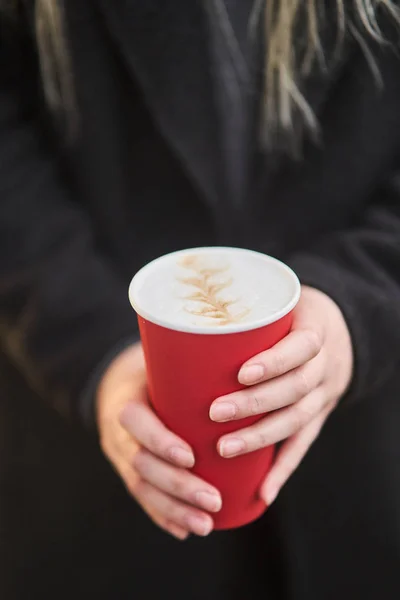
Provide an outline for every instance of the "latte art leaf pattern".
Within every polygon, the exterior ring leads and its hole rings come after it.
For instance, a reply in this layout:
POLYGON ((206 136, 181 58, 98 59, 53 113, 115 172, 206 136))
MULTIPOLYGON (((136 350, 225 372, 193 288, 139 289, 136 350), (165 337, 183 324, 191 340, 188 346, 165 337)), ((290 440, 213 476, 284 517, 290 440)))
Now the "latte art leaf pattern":
POLYGON ((192 272, 189 276, 181 278, 180 281, 188 286, 195 288, 195 291, 183 298, 195 304, 196 305, 186 305, 185 310, 189 313, 195 316, 213 319, 221 326, 240 322, 244 317, 248 315, 249 310, 245 309, 235 315, 232 311, 233 306, 237 303, 237 299, 233 299, 227 300, 220 297, 219 294, 230 287, 234 280, 228 275, 229 266, 224 266, 217 268, 208 267, 205 262, 194 256, 187 256, 181 261, 180 266, 192 272), (226 278, 220 277, 226 272, 226 278))

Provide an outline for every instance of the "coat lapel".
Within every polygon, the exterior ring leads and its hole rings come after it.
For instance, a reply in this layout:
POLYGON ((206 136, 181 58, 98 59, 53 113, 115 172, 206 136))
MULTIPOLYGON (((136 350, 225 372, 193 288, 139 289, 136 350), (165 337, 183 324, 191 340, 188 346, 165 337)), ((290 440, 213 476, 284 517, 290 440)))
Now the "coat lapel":
POLYGON ((219 166, 221 161, 217 114, 213 94, 213 81, 205 16, 199 1, 177 0, 170 2, 163 0, 123 0, 114 3, 107 0, 100 0, 101 9, 104 13, 106 23, 129 69, 139 83, 158 126, 185 166, 192 179, 208 201, 215 207, 219 195, 221 170, 219 166))

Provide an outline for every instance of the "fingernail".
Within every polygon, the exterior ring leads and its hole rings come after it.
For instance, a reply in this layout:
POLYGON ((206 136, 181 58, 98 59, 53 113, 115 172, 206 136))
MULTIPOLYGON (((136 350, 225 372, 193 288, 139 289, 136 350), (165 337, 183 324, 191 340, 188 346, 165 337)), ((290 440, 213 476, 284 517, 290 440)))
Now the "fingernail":
POLYGON ((248 385, 256 383, 262 379, 265 375, 265 370, 264 366, 259 364, 251 365, 242 368, 239 374, 239 382, 243 384, 248 385))
POLYGON ((204 537, 208 536, 212 530, 212 523, 207 519, 198 516, 190 515, 187 520, 190 530, 197 535, 204 537))
POLYGON ((201 491, 196 493, 196 503, 204 509, 211 512, 216 512, 220 511, 222 506, 222 502, 221 498, 219 494, 206 491, 201 491))
POLYGON ((272 488, 269 490, 267 490, 264 496, 265 496, 265 501, 268 507, 271 506, 278 496, 279 490, 278 488, 272 488))
POLYGON ((227 439, 222 441, 220 445, 220 453, 222 457, 227 458, 233 457, 239 454, 245 450, 245 444, 242 440, 236 439, 230 438, 232 439, 227 439))
POLYGON ((188 450, 184 448, 180 447, 174 447, 169 450, 169 455, 172 461, 179 466, 186 468, 190 468, 194 466, 195 462, 193 454, 188 450))
POLYGON ((211 406, 210 413, 210 418, 214 421, 221 422, 225 422, 235 417, 236 413, 236 407, 233 403, 227 402, 216 402, 211 406))

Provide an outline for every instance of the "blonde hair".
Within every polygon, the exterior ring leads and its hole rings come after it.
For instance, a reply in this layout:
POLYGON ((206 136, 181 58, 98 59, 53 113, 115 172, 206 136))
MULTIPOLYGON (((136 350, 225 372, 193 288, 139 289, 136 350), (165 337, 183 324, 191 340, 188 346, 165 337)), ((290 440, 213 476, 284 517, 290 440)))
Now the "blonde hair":
POLYGON ((378 13, 383 9, 396 24, 400 24, 400 8, 391 0, 329 0, 334 11, 333 20, 329 25, 336 28, 336 46, 332 57, 325 57, 320 37, 320 29, 325 17, 325 2, 321 0, 267 0, 266 20, 267 32, 267 55, 265 85, 265 123, 266 141, 275 140, 275 135, 284 132, 291 134, 294 130, 294 120, 296 115, 300 116, 304 128, 316 139, 319 133, 318 123, 314 114, 300 90, 299 83, 303 78, 307 78, 316 64, 322 72, 326 71, 328 59, 337 59, 340 55, 346 34, 351 34, 361 48, 378 83, 381 83, 379 70, 368 44, 368 38, 381 44, 386 43, 378 22, 378 13), (305 42, 301 51, 296 42, 296 34, 300 19, 304 23, 302 32, 305 42))
POLYGON ((77 121, 77 114, 72 71, 64 28, 62 4, 59 0, 36 0, 35 9, 35 19, 36 41, 39 55, 44 94, 50 108, 56 115, 62 113, 66 116, 67 132, 71 137, 75 132, 77 121))
MULTIPOLYGON (((316 64, 324 71, 326 61, 319 34, 324 20, 324 0, 255 0, 251 18, 253 24, 265 17, 267 33, 266 37, 265 114, 264 120, 267 142, 281 132, 291 135, 294 129, 294 119, 299 117, 306 130, 316 137, 318 133, 318 124, 314 114, 300 90, 300 82, 309 75, 316 64), (302 50, 297 42, 298 37, 302 38, 302 50), (303 28, 299 34, 299 23, 303 28)), ((74 109, 73 83, 65 35, 61 0, 36 0, 36 33, 46 99, 53 110, 71 114, 74 109)), ((337 30, 336 51, 340 52, 346 34, 350 33, 361 46, 377 78, 379 73, 368 45, 368 37, 383 44, 384 40, 378 22, 378 12, 383 9, 395 22, 400 23, 400 9, 393 0, 328 0, 335 7, 336 17, 333 25, 337 30)))

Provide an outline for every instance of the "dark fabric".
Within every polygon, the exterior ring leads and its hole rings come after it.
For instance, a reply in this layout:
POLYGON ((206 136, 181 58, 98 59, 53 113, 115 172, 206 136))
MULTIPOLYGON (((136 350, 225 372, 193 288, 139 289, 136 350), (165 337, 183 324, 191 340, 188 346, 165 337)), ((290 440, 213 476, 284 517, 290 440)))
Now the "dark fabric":
POLYGON ((1 330, 0 401, 0 583, 4 600, 31 600, 53 598, 173 598, 312 600, 381 598, 389 600, 399 597, 400 523, 399 432, 400 424, 400 220, 399 157, 400 103, 399 59, 390 48, 371 45, 386 86, 379 92, 362 52, 349 41, 343 60, 324 78, 313 76, 303 88, 321 122, 322 144, 318 147, 306 142, 302 161, 260 151, 255 127, 250 143, 251 162, 244 203, 231 202, 232 173, 226 167, 226 134, 219 116, 207 18, 201 2, 70 0, 65 9, 78 105, 79 132, 73 143, 65 143, 65 119, 50 120, 41 96, 29 9, 26 27, 2 21, 0 44, 0 324, 1 330), (127 300, 128 281, 137 269, 160 254, 187 246, 229 244, 267 252, 293 264, 303 281, 328 292, 342 308, 354 340, 356 366, 353 387, 268 515, 249 528, 181 545, 156 530, 129 497, 96 446, 82 429, 82 398, 96 368, 118 345, 137 334, 136 322, 127 300), (55 410, 71 417, 64 422, 55 410))
POLYGON ((246 202, 248 172, 251 156, 251 144, 252 120, 257 113, 254 109, 254 103, 259 101, 261 94, 260 78, 257 71, 263 68, 264 60, 261 41, 263 32, 262 25, 264 21, 260 18, 256 27, 252 30, 252 2, 214 0, 204 4, 207 9, 209 34, 214 80, 216 105, 218 109, 221 129, 222 149, 225 158, 224 165, 228 175, 229 186, 227 190, 232 206, 240 205, 246 202))

